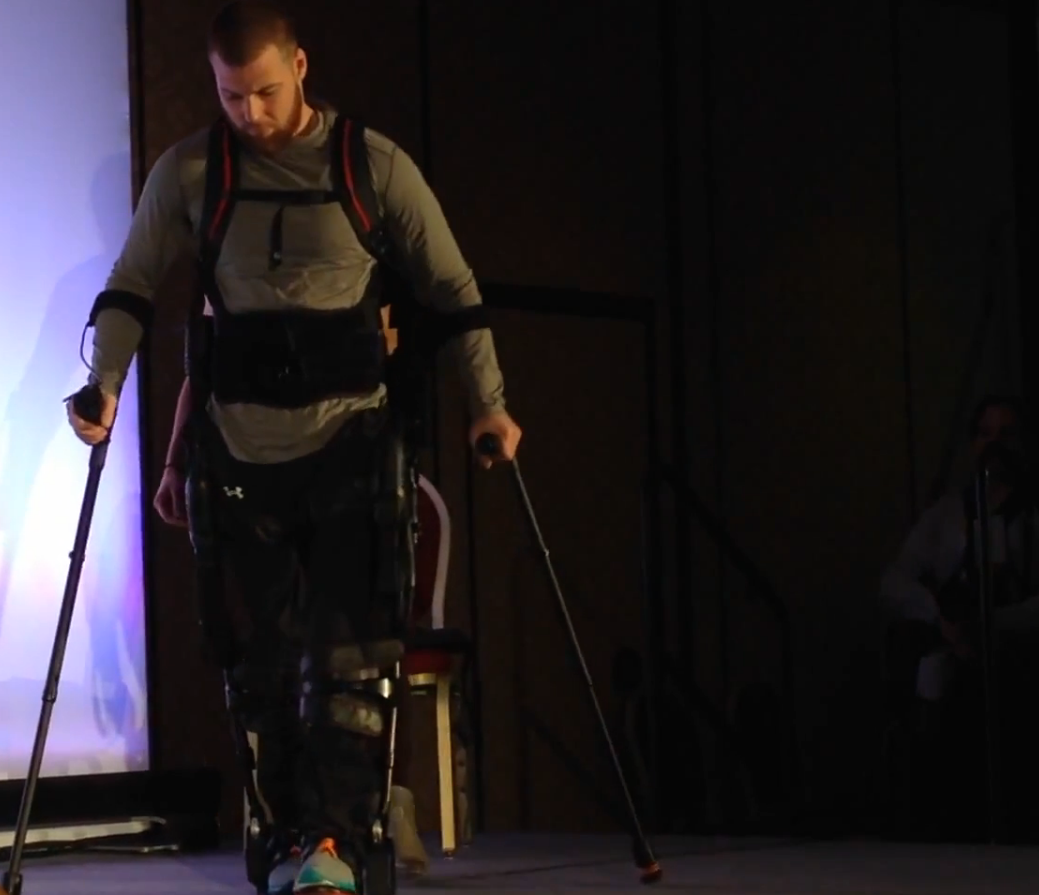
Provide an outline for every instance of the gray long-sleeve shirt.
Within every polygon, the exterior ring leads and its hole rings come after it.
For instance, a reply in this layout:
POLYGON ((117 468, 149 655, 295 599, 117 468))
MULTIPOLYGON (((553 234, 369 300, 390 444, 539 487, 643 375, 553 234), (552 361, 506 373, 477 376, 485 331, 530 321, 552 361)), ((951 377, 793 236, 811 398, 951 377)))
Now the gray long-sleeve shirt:
MULTIPOLYGON (((375 262, 362 246, 340 205, 285 208, 281 266, 269 270, 269 236, 277 204, 242 202, 235 207, 214 274, 229 312, 305 307, 322 309, 349 308, 380 287, 375 262)), ((418 300, 447 313, 482 302, 473 272, 465 261, 436 198, 408 153, 381 134, 367 130, 367 147, 377 196, 401 260, 411 276, 418 300)), ((125 245, 104 288, 128 292, 150 301, 168 269, 185 252, 196 253, 204 193, 208 128, 175 144, 159 158, 147 178, 125 245)), ((246 462, 269 463, 293 459, 322 448, 350 416, 385 400, 383 387, 372 393, 326 400, 302 408, 282 409, 252 404, 223 405, 211 399, 209 411, 233 455, 246 462)), ((243 149, 240 168, 241 188, 274 190, 331 189, 329 139, 334 114, 318 110, 315 126, 273 156, 243 149)), ((470 416, 504 409, 503 385, 491 332, 475 329, 450 341, 467 392, 470 416)), ((109 309, 98 314, 93 343, 92 380, 118 395, 143 332, 139 324, 122 310, 109 309)))

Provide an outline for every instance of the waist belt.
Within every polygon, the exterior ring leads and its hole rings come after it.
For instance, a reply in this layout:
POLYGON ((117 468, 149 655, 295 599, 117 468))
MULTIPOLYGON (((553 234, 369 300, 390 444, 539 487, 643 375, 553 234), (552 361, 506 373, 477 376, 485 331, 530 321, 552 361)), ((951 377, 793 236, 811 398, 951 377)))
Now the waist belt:
POLYGON ((222 403, 250 403, 282 408, 300 407, 331 398, 372 393, 384 382, 386 350, 383 333, 360 308, 344 311, 320 312, 258 312, 219 315, 216 322, 212 372, 214 397, 222 403))

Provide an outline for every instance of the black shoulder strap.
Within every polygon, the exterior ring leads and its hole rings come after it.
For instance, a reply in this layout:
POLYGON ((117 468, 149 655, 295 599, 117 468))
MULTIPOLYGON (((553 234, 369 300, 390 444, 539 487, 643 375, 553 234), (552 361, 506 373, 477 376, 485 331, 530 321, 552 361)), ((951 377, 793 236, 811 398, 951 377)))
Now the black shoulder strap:
POLYGON ((199 261, 202 284, 215 312, 223 311, 223 302, 216 284, 215 273, 216 262, 230 222, 234 192, 239 180, 239 160, 231 129, 223 119, 219 119, 210 129, 207 147, 204 196, 199 229, 199 261))
POLYGON ((415 328, 422 317, 421 331, 414 336, 427 340, 435 348, 454 336, 469 330, 489 328, 486 309, 482 304, 448 314, 438 313, 418 305, 408 283, 408 278, 394 259, 393 244, 381 213, 371 172, 363 123, 341 115, 335 119, 331 136, 333 159, 332 169, 333 187, 360 240, 370 254, 391 274, 396 286, 389 302, 391 309, 391 325, 399 330, 403 342, 407 330, 415 328))
POLYGON ((238 159, 231 130, 221 118, 210 127, 207 148, 204 197, 200 223, 201 249, 203 253, 219 248, 226 233, 230 218, 231 197, 238 180, 238 159))
POLYGON ((386 232, 371 172, 363 123, 344 115, 337 115, 331 133, 331 149, 332 155, 331 174, 333 189, 338 196, 345 212, 363 246, 380 263, 389 264, 391 243, 386 232))

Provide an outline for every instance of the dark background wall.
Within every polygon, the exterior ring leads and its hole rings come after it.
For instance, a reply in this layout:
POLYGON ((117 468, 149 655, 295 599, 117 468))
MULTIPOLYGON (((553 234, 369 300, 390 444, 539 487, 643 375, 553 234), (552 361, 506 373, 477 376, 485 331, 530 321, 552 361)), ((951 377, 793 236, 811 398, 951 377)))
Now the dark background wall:
MULTIPOLYGON (((879 755, 880 727, 875 596, 879 574, 942 468, 959 463, 967 406, 981 390, 1019 388, 1006 25, 996 12, 932 0, 879 3, 617 2, 294 1, 312 64, 312 86, 324 97, 397 140, 424 167, 489 298, 512 411, 526 431, 522 466, 608 714, 618 710, 609 688, 610 661, 622 646, 642 650, 653 631, 642 595, 639 485, 655 444, 780 593, 790 613, 804 791, 813 811, 858 813, 879 755)), ((451 370, 440 388, 438 449, 430 461, 456 519, 449 614, 478 640, 485 823, 493 829, 601 828, 610 824, 588 782, 613 790, 591 715, 506 472, 473 473, 451 370)), ((698 518, 684 514, 664 487, 657 516, 665 546, 660 569, 666 644, 681 681, 726 710, 744 685, 779 679, 778 627, 698 518)), ((227 771, 225 818, 233 821, 240 806, 218 678, 196 657, 189 549, 185 536, 154 524, 151 533, 157 766, 168 768, 214 766, 227 771)), ((170 143, 211 122, 217 107, 202 42, 215 2, 138 0, 138 136, 142 174, 170 143)), ((158 323, 149 351, 149 491, 158 481, 180 378, 180 327, 193 283, 187 265, 174 272, 158 301, 158 323)), ((702 724, 704 760, 716 761, 717 741, 702 724)), ((691 812, 708 820, 719 811, 711 802, 691 812)))

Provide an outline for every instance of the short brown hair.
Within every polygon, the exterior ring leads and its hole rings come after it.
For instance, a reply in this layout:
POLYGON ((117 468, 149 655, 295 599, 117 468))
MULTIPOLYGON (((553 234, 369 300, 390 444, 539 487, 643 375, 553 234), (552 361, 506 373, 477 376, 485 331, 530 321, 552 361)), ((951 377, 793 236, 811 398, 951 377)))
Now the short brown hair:
POLYGON ((222 7, 213 18, 209 29, 207 45, 208 53, 218 55, 223 62, 230 66, 243 66, 253 61, 270 45, 276 46, 287 56, 299 46, 294 21, 281 6, 272 0, 232 0, 222 7))

